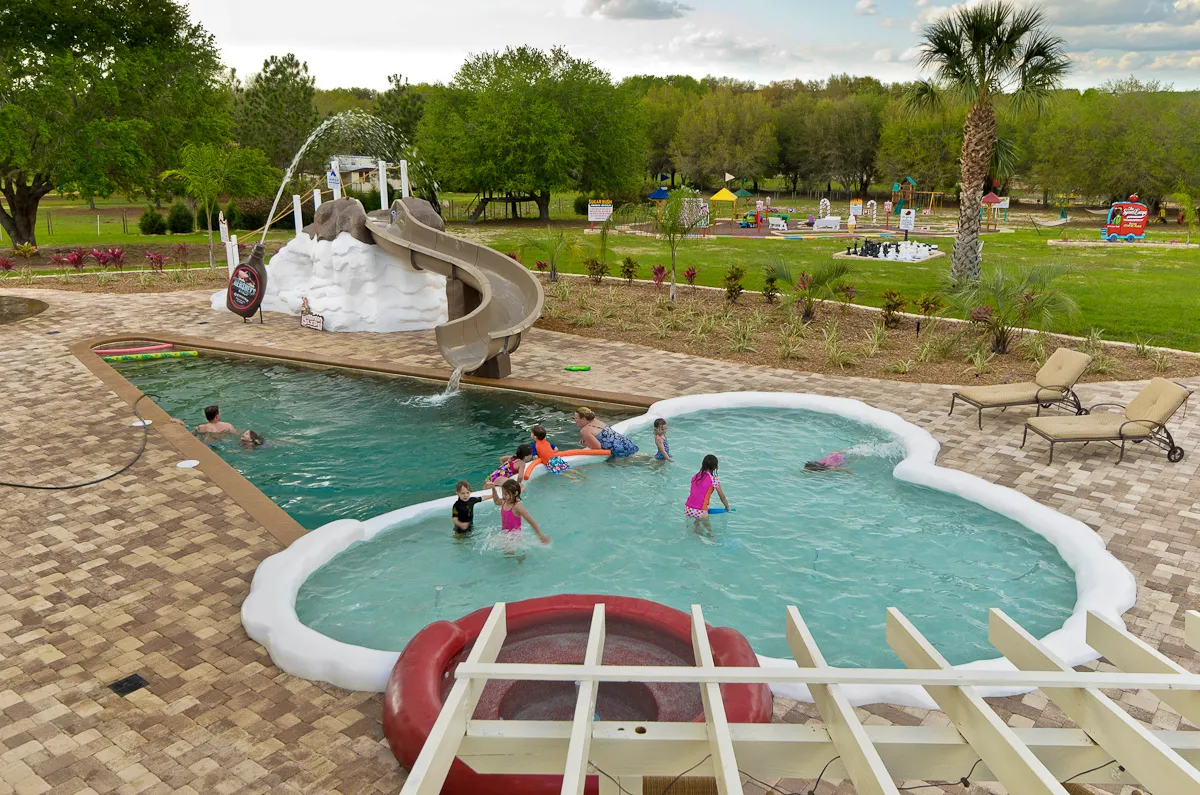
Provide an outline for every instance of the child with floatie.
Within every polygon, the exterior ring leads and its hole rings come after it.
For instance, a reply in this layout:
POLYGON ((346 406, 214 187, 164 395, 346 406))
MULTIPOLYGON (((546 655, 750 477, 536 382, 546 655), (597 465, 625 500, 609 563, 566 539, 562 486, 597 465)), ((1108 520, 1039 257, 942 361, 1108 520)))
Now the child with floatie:
POLYGON ((547 431, 543 425, 535 425, 531 430, 531 435, 533 439, 533 450, 536 456, 551 474, 562 474, 576 480, 583 480, 583 475, 570 467, 563 457, 557 454, 557 449, 547 438, 547 431))

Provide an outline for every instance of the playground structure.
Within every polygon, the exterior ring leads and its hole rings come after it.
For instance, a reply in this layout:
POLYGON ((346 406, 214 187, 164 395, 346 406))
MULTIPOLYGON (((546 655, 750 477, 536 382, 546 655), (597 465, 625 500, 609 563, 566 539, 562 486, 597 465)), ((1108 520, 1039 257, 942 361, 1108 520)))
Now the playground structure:
POLYGON ((942 208, 944 193, 937 191, 920 191, 915 180, 910 176, 906 176, 892 185, 891 213, 896 216, 900 216, 903 209, 908 208, 915 208, 920 215, 933 215, 942 208))
MULTIPOLYGON (((857 792, 898 795, 897 782, 997 782, 1008 791, 1032 795, 1068 795, 1077 785, 1117 783, 1162 793, 1200 793, 1199 754, 1191 732, 1158 730, 1134 719, 1101 689, 1142 690, 1194 722, 1200 721, 1200 678, 1127 632, 1119 621, 1086 613, 1086 642, 1109 661, 1114 671, 1078 672, 1001 610, 989 611, 989 639, 1012 666, 1006 670, 956 670, 898 609, 887 610, 886 638, 904 669, 839 668, 829 665, 796 607, 786 608, 786 636, 796 667, 736 668, 717 666, 701 607, 691 607, 691 637, 696 666, 626 666, 602 664, 606 630, 605 605, 595 605, 582 664, 498 663, 507 631, 504 603, 493 606, 469 656, 447 678, 444 705, 409 773, 400 795, 438 795, 453 769, 467 767, 479 774, 562 776, 554 792, 584 794, 591 774, 597 774, 600 795, 663 793, 684 777, 705 778, 723 795, 743 792, 742 778, 801 778, 832 783, 849 779, 857 792), (596 716, 597 693, 605 683, 644 684, 665 682, 698 684, 703 704, 703 722, 604 721, 596 716), (846 696, 846 685, 866 683, 921 685, 948 718, 952 726, 864 726, 846 696), (808 686, 823 723, 749 725, 732 717, 724 688, 732 683, 785 682, 808 686), (547 721, 476 719, 476 705, 495 681, 525 684, 576 683, 572 719, 547 721), (999 685, 1024 690, 1039 688, 1077 728, 1013 728, 981 697, 979 687, 999 685), (667 787, 643 785, 649 777, 666 777, 667 787)), ((1200 613, 1188 611, 1182 640, 1191 648, 1200 649, 1200 613)))

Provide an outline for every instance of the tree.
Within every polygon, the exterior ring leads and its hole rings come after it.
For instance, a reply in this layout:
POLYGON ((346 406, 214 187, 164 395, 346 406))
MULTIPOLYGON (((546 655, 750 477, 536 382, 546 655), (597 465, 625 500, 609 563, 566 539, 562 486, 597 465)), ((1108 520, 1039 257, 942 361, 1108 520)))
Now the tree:
POLYGON ((548 280, 553 283, 558 280, 558 271, 560 264, 569 260, 581 250, 581 246, 576 238, 565 229, 547 226, 540 235, 530 236, 523 240, 520 247, 523 252, 531 250, 544 256, 549 267, 548 280))
POLYGON ((801 185, 812 186, 826 177, 825 161, 820 152, 815 112, 817 101, 809 92, 797 92, 780 104, 777 110, 775 124, 778 154, 776 167, 788 182, 792 191, 797 191, 801 185))
POLYGON ((269 165, 263 152, 256 149, 242 149, 232 145, 188 144, 180 151, 178 168, 163 172, 161 176, 164 181, 178 183, 203 213, 207 225, 210 268, 214 266, 214 249, 211 218, 220 196, 242 197, 265 193, 280 179, 278 171, 269 165))
POLYGON ((190 22, 183 6, 171 0, 79 0, 70 4, 44 0, 8 0, 0 6, 0 189, 8 205, 0 208, 0 224, 16 244, 36 243, 35 226, 40 199, 56 187, 68 186, 89 197, 151 189, 158 169, 178 144, 227 132, 228 122, 218 52, 210 34, 190 22))
POLYGON ((669 298, 673 303, 677 298, 677 280, 676 275, 677 253, 680 245, 702 225, 707 222, 707 216, 700 212, 700 200, 698 192, 690 188, 681 186, 673 191, 663 205, 658 218, 658 230, 660 238, 666 240, 671 252, 671 283, 669 298))
POLYGON ((915 82, 906 95, 911 108, 936 109, 947 92, 969 106, 964 125, 960 171, 961 177, 959 226, 952 257, 951 274, 956 281, 978 280, 980 272, 979 233, 981 200, 997 134, 996 105, 1006 99, 1017 110, 1045 105, 1054 89, 1059 87, 1069 67, 1062 39, 1048 32, 1042 12, 1035 7, 1019 7, 1008 0, 986 0, 980 3, 958 7, 925 28, 918 61, 921 69, 933 69, 933 78, 915 82))
POLYGON ((1029 327, 1035 326, 1044 330, 1061 318, 1074 316, 1078 310, 1077 303, 1054 282, 1070 272, 1067 268, 1057 265, 1011 269, 993 268, 985 277, 972 281, 952 281, 949 291, 951 306, 986 327, 991 340, 991 351, 998 354, 1005 354, 1014 338, 1029 327))
POLYGON ((922 190, 941 191, 952 191, 957 184, 959 176, 958 162, 961 154, 961 141, 964 113, 957 108, 943 108, 934 112, 915 114, 906 111, 901 101, 892 101, 884 112, 877 157, 877 170, 886 182, 895 182, 906 176, 912 177, 922 190))
POLYGON ((851 95, 839 101, 823 100, 818 104, 818 123, 824 150, 826 172, 848 189, 855 188, 858 194, 864 197, 874 177, 886 98, 880 94, 851 95))
POLYGON ((672 144, 679 126, 679 122, 690 106, 698 101, 698 94, 683 90, 669 83, 650 87, 640 101, 642 116, 645 122, 647 135, 646 168, 652 174, 668 173, 671 178, 671 187, 675 187, 676 168, 672 144))
POLYGON ((609 75, 590 62, 572 58, 564 48, 544 52, 527 46, 473 56, 462 66, 450 85, 431 92, 418 132, 419 147, 431 169, 448 188, 480 192, 476 215, 492 200, 536 202, 541 220, 548 220, 551 191, 564 188, 605 192, 628 191, 638 184, 643 165, 644 139, 634 91, 613 85, 609 75))
POLYGON ((408 145, 415 141, 418 126, 424 112, 425 97, 418 88, 411 85, 399 73, 388 76, 389 88, 380 94, 372 111, 374 115, 390 126, 395 134, 408 145))
POLYGON ((705 96, 682 117, 674 142, 674 161, 691 183, 703 185, 719 184, 725 171, 743 178, 755 179, 769 175, 775 156, 775 130, 772 110, 760 93, 745 91, 738 93, 726 86, 720 86, 705 96))
POLYGON ((289 53, 281 57, 272 56, 265 60, 261 71, 249 79, 237 98, 236 119, 238 142, 245 147, 258 149, 265 153, 269 163, 285 170, 318 121, 315 101, 314 78, 309 75, 306 63, 300 62, 294 54, 289 53))

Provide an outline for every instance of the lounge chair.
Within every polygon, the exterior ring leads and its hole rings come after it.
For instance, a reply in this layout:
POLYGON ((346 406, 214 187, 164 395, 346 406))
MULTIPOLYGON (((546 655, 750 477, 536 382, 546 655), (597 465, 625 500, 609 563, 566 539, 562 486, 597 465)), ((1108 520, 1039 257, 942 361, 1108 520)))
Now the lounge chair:
POLYGON ((979 416, 978 425, 982 431, 982 410, 986 408, 999 408, 1003 410, 1011 406, 1036 405, 1039 417, 1041 409, 1056 404, 1062 404, 1077 414, 1082 413, 1083 409, 1078 397, 1073 390, 1076 381, 1083 375, 1091 361, 1091 357, 1081 352, 1059 347, 1048 359, 1035 376, 1033 381, 986 386, 962 388, 953 393, 950 412, 952 416, 956 401, 960 400, 976 408, 979 416))
POLYGON ((1126 441, 1137 443, 1148 442, 1166 450, 1169 462, 1176 463, 1184 458, 1184 450, 1175 444, 1166 424, 1191 395, 1191 391, 1181 385, 1156 376, 1126 407, 1115 403, 1100 403, 1085 409, 1080 416, 1033 418, 1027 421, 1022 443, 1023 448, 1030 430, 1050 442, 1050 464, 1053 459, 1054 444, 1064 442, 1079 442, 1106 441, 1119 446, 1121 451, 1118 463, 1123 459, 1126 441), (1097 407, 1112 406, 1122 409, 1124 413, 1110 412, 1092 413, 1097 407))

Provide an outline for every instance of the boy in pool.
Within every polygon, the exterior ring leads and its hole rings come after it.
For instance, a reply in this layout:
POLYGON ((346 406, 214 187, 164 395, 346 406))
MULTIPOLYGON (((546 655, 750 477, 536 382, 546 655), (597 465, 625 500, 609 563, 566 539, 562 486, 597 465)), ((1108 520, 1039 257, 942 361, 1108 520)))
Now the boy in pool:
POLYGON ((854 475, 853 471, 846 467, 847 457, 844 453, 838 452, 833 452, 818 460, 805 462, 804 471, 810 473, 836 471, 854 475))
POLYGON ((473 509, 476 504, 483 502, 482 498, 473 496, 469 482, 461 479, 456 485, 456 493, 457 499, 452 508, 452 518, 456 535, 467 535, 473 530, 473 509))
POLYGON ((583 480, 583 475, 573 469, 561 456, 557 455, 557 449, 547 438, 547 431, 543 425, 535 425, 531 430, 531 435, 534 441, 533 446, 533 451, 541 462, 551 474, 561 474, 575 480, 583 480))

